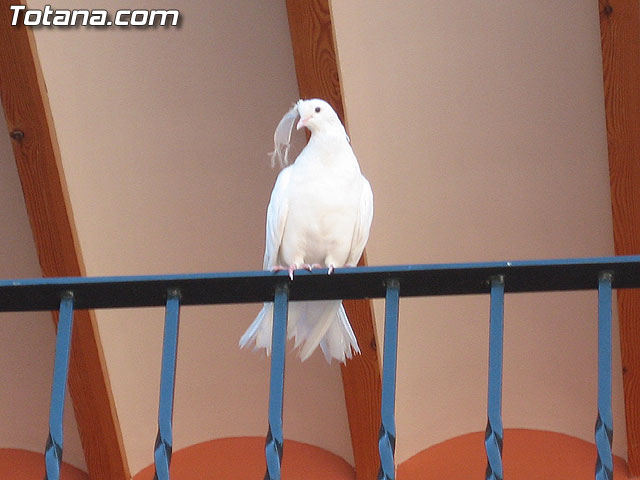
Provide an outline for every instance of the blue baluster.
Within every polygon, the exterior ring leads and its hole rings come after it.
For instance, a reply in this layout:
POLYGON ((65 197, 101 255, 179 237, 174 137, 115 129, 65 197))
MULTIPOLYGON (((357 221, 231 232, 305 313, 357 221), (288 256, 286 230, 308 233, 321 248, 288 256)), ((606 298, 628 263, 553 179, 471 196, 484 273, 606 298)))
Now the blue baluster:
POLYGON ((71 293, 66 293, 60 303, 55 355, 53 380, 50 409, 49 430, 45 453, 45 480, 59 480, 63 448, 63 418, 65 398, 65 394, 68 372, 73 320, 74 301, 71 293))
POLYGON ((598 411, 595 429, 595 439, 597 450, 596 470, 595 475, 596 480, 613 480, 612 440, 613 434, 613 424, 611 398, 612 394, 611 380, 612 366, 612 273, 605 272, 600 274, 598 288, 598 411))
POLYGON ((394 279, 388 282, 386 288, 384 340, 381 415, 381 426, 379 437, 380 469, 378 475, 378 480, 395 480, 395 466, 394 457, 396 438, 395 413, 395 403, 397 360, 398 328, 399 300, 400 283, 394 279))
POLYGON ((268 416, 269 426, 265 445, 266 467, 265 480, 281 480, 281 463, 283 451, 283 431, 282 426, 286 341, 287 335, 288 289, 287 284, 280 284, 276 289, 274 302, 271 359, 269 405, 268 416))
POLYGON ((176 366, 179 326, 180 300, 180 293, 176 290, 169 290, 166 304, 161 373, 158 416, 158 431, 154 451, 155 471, 154 480, 169 480, 170 476, 169 470, 171 461, 173 440, 172 435, 172 424, 176 366))
POLYGON ((489 370, 488 391, 488 419, 485 434, 485 444, 487 459, 486 480, 503 480, 502 451, 503 444, 502 399, 503 343, 504 309, 504 278, 500 276, 491 279, 490 308, 489 370))

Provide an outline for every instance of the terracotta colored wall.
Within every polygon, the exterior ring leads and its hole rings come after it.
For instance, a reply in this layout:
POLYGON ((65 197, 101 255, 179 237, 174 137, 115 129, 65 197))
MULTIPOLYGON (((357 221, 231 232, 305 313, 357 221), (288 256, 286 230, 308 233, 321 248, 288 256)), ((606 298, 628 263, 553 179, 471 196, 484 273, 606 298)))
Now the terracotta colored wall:
MULTIPOLYGON (((595 466, 596 450, 594 444, 568 435, 546 431, 522 429, 506 429, 503 456, 505 478, 521 480, 592 480, 595 466)), ((216 477, 228 480, 242 480, 262 478, 264 474, 264 437, 241 437, 215 440, 191 446, 174 453, 171 468, 172 478, 176 480, 202 480, 216 477)), ((397 473, 398 480, 465 480, 483 477, 486 466, 484 443, 484 432, 475 432, 447 440, 422 451, 400 464, 397 473)), ((352 467, 339 457, 323 449, 302 443, 287 440, 284 447, 283 466, 283 479, 326 480, 353 480, 355 475, 352 467)), ((630 478, 625 459, 614 457, 614 480, 625 480, 630 478)), ((151 465, 135 475, 133 480, 152 480, 155 468, 151 465)))
MULTIPOLYGON (((44 454, 18 449, 6 449, 0 449, 0 478, 8 480, 42 480, 45 474, 44 459, 44 454)), ((60 474, 61 480, 88 480, 88 475, 83 471, 63 462, 60 474)))
MULTIPOLYGON (((596 452, 594 444, 566 435, 547 431, 516 429, 505 429, 503 460, 505 478, 520 480, 590 480, 594 478, 596 452)), ((398 480, 464 480, 484 478, 486 466, 486 457, 484 447, 484 432, 475 432, 450 439, 422 451, 399 465, 397 476, 398 480)), ((630 478, 626 463, 621 457, 614 457, 614 480, 625 480, 630 478)))
MULTIPOLYGON (((214 440, 191 446, 175 452, 172 458, 171 473, 172 480, 194 480, 216 478, 227 480, 242 480, 263 478, 265 472, 264 449, 265 439, 261 437, 238 437, 214 440)), ((318 447, 290 440, 285 440, 284 449, 286 453, 283 458, 282 471, 283 480, 303 479, 308 480, 355 480, 353 468, 340 457, 318 447)), ((134 476, 133 480, 153 480, 154 466, 150 465, 134 476)))

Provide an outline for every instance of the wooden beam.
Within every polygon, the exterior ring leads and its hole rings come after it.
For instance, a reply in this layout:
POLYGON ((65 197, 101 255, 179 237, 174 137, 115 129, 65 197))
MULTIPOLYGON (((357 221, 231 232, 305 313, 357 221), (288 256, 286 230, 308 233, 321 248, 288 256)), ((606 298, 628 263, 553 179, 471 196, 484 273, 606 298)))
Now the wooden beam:
MULTIPOLYGON (((374 314, 371 300, 351 300, 343 302, 361 350, 361 354, 354 357, 341 367, 347 409, 356 469, 356 480, 364 480, 377 478, 379 467, 378 438, 381 424, 381 395, 382 391, 380 365, 378 355, 374 314)), ((366 251, 360 260, 359 266, 366 265, 366 251)))
MULTIPOLYGON (((615 251, 617 255, 640 254, 640 3, 636 0, 599 0, 600 21, 605 100, 615 251)), ((632 475, 640 477, 640 290, 620 290, 618 294, 618 304, 625 404, 629 469, 632 475)))
MULTIPOLYGON (((363 354, 354 357, 341 368, 353 450, 354 454, 357 480, 369 480, 377 477, 379 465, 377 443, 380 424, 381 378, 376 342, 376 331, 371 300, 345 301, 345 307, 363 354)), ((288 15, 300 97, 305 98, 319 97, 329 102, 344 123, 345 117, 340 85, 330 8, 328 0, 287 0, 288 15)), ((366 265, 366 255, 362 255, 359 265, 366 265)))
MULTIPOLYGON (((43 276, 82 276, 85 272, 77 239, 49 103, 32 32, 27 27, 11 26, 12 12, 9 7, 16 1, 0 0, 0 93, 34 238, 43 276)), ((69 386, 90 479, 130 480, 130 475, 94 315, 88 311, 76 311, 70 365, 69 386)))
POLYGON ((330 8, 328 0, 287 0, 287 7, 300 98, 322 98, 332 105, 344 124, 345 119, 343 101, 341 92, 330 8))

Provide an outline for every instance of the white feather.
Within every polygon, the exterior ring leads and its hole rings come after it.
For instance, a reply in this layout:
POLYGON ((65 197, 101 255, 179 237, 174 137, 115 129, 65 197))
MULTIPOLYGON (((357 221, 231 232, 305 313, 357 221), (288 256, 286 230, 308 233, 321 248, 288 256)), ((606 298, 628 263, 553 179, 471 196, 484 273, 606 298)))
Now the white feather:
POLYGON ((291 136, 294 124, 298 114, 297 105, 294 105, 281 119, 274 133, 274 151, 270 153, 271 159, 271 165, 273 169, 278 162, 281 168, 288 165, 288 153, 290 146, 291 136))
POLYGON ((320 346, 327 362, 331 363, 332 358, 338 359, 340 362, 345 363, 347 358, 352 358, 352 351, 359 354, 360 352, 356 337, 351 327, 342 303, 340 303, 338 314, 338 321, 332 322, 324 337, 320 342, 320 346))
POLYGON ((273 316, 273 303, 265 303, 263 307, 250 326, 243 335, 239 342, 240 347, 244 347, 255 341, 255 348, 265 348, 268 356, 271 353, 273 316))

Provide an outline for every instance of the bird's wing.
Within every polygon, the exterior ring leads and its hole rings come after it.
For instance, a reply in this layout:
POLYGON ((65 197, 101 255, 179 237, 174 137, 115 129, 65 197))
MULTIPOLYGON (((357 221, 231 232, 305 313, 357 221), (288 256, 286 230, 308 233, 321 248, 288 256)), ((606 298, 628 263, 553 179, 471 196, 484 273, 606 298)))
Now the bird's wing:
POLYGON ((349 257, 347 261, 347 265, 356 265, 361 256, 368 238, 373 216, 373 195, 371 187, 368 181, 362 176, 363 185, 355 224, 349 257))
POLYGON ((277 265, 278 261, 278 255, 282 240, 288 212, 288 202, 287 191, 291 176, 292 166, 282 170, 278 176, 272 192, 267 211, 266 224, 266 231, 265 252, 263 265, 263 269, 267 270, 277 265))

